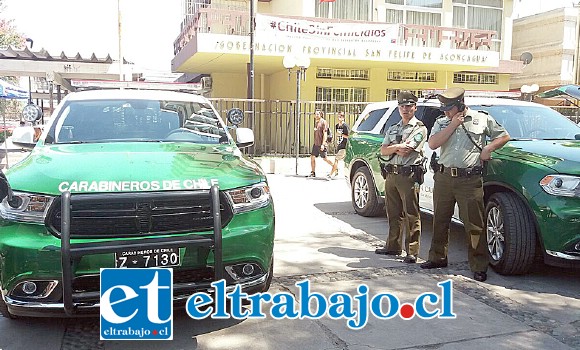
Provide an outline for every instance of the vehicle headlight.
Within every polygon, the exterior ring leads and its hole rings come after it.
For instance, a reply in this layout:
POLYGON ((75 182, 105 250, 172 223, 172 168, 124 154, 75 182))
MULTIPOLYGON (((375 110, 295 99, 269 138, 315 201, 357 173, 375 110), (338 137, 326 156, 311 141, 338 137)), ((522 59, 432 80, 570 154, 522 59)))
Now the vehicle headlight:
POLYGON ((19 192, 13 192, 13 197, 18 199, 17 201, 13 201, 13 203, 17 202, 19 205, 15 208, 10 205, 7 198, 4 198, 0 204, 0 215, 3 219, 23 222, 44 223, 44 219, 47 211, 55 197, 42 195, 19 192))
POLYGON ((546 175, 540 182, 541 187, 549 194, 557 196, 572 197, 580 197, 580 177, 567 175, 546 175))
POLYGON ((270 191, 268 185, 265 183, 261 183, 251 186, 225 191, 233 207, 234 214, 253 210, 267 206, 271 200, 270 191))

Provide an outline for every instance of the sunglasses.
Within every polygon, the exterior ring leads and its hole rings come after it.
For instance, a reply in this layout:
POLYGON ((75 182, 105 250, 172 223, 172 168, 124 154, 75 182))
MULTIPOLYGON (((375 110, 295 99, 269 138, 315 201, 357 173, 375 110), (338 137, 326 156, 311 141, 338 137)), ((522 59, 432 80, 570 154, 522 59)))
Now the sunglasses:
POLYGON ((458 105, 456 103, 452 103, 450 104, 446 104, 448 105, 442 104, 441 104, 440 108, 439 106, 439 110, 444 112, 445 111, 450 111, 454 107, 458 105))

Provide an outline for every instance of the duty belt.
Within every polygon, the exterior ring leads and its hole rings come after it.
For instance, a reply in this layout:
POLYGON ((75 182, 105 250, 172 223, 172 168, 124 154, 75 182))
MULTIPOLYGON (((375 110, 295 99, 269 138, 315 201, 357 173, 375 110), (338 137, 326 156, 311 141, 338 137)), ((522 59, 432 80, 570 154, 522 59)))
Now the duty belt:
POLYGON ((417 165, 409 166, 387 164, 383 166, 387 174, 400 174, 406 176, 407 176, 413 173, 418 166, 417 165))
POLYGON ((483 173, 483 169, 481 166, 477 166, 469 168, 446 167, 440 164, 439 163, 439 167, 438 171, 451 175, 451 177, 468 177, 474 175, 482 175, 483 173))

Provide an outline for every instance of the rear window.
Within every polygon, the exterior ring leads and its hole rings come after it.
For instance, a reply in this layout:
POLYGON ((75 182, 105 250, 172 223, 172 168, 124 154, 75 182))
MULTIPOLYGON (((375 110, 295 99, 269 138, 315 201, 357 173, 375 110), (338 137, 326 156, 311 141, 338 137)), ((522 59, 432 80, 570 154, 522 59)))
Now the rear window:
POLYGON ((389 108, 382 108, 384 109, 379 109, 371 111, 370 113, 363 117, 363 119, 357 128, 357 131, 369 131, 373 129, 389 108))

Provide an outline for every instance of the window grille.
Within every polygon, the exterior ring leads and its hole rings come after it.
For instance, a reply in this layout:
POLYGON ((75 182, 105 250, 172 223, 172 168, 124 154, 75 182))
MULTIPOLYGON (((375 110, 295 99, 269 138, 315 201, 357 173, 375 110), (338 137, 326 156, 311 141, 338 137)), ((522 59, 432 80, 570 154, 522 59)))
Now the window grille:
POLYGON ((387 74, 387 81, 405 81, 426 82, 436 82, 436 72, 422 71, 397 71, 389 70, 387 74))
POLYGON ((336 112, 340 109, 345 107, 335 102, 368 102, 368 88, 349 87, 345 88, 331 87, 320 87, 320 86, 316 88, 316 100, 321 102, 318 107, 327 113, 332 112, 336 112), (331 103, 323 103, 325 102, 333 102, 331 103))
POLYGON ((480 84, 497 84, 498 78, 498 74, 486 73, 474 73, 462 72, 458 72, 453 74, 453 83, 480 84))
POLYGON ((317 68, 317 78, 326 79, 354 80, 369 80, 369 70, 361 69, 347 69, 325 68, 317 68))
POLYGON ((421 90, 398 89, 387 89, 386 91, 385 100, 387 101, 392 100, 396 100, 398 95, 399 94, 401 90, 409 91, 419 98, 425 97, 423 95, 423 91, 421 90))

